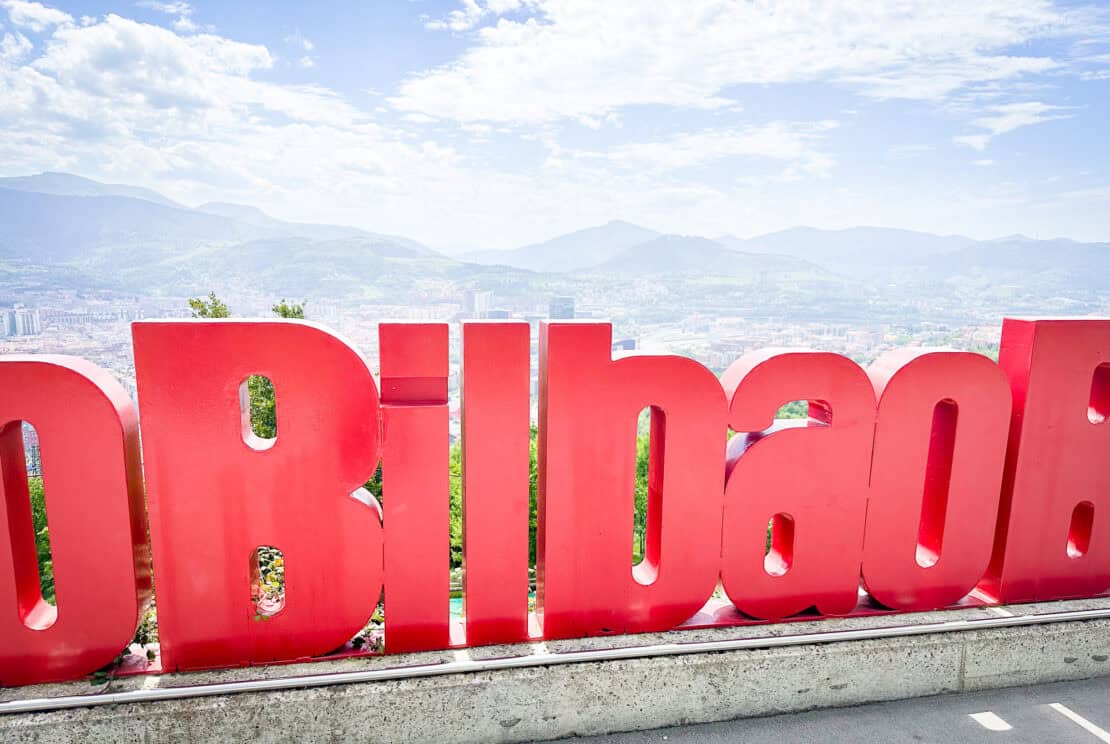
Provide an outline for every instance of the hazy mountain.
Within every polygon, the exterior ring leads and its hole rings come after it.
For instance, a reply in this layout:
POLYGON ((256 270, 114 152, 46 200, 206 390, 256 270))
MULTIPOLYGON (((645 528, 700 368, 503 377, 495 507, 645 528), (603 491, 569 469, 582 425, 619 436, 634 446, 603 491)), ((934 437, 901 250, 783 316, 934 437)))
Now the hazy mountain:
POLYGON ((183 206, 149 189, 123 185, 102 183, 67 173, 45 172, 40 174, 28 176, 0 178, 0 188, 22 191, 67 196, 120 196, 148 201, 165 206, 184 208, 183 206))
POLYGON ((723 276, 765 279, 774 275, 803 274, 818 276, 829 273, 817 265, 796 257, 742 252, 730 249, 718 242, 696 236, 665 235, 627 248, 606 261, 586 270, 591 273, 616 274, 630 276, 691 274, 696 275, 723 276))
POLYGON ((282 222, 253 207, 230 204, 208 204, 194 210, 180 206, 149 190, 109 185, 66 174, 42 174, 38 176, 0 179, 0 257, 23 259, 42 264, 74 263, 111 272, 149 263, 208 243, 230 245, 257 240, 297 238, 307 245, 315 241, 352 240, 351 251, 373 245, 380 250, 399 254, 430 255, 433 251, 407 238, 376 234, 350 227, 282 222))
POLYGON ((489 265, 502 265, 542 272, 569 272, 596 266, 614 257, 626 249, 660 236, 655 231, 622 221, 612 221, 604 225, 586 229, 560 236, 544 242, 506 251, 484 251, 460 255, 460 260, 489 265))
POLYGON ((921 266, 939 256, 956 252, 975 244, 974 240, 960 236, 940 236, 912 231, 869 227, 862 227, 839 230, 826 230, 804 227, 798 227, 747 239, 725 236, 717 240, 731 248, 748 252, 787 255, 804 259, 846 276, 869 278, 897 269, 913 266, 921 266))
POLYGON ((323 224, 301 223, 288 222, 276 219, 256 207, 229 203, 211 202, 196 207, 195 211, 226 217, 255 228, 259 238, 299 236, 316 240, 331 240, 349 238, 361 238, 391 242, 408 249, 416 254, 427 255, 435 252, 418 242, 403 237, 374 233, 352 227, 323 224))
POLYGON ((164 205, 143 199, 117 196, 73 196, 0 189, 0 256, 29 259, 39 263, 91 262, 116 248, 142 244, 147 250, 188 246, 204 241, 233 241, 247 239, 251 233, 242 225, 227 218, 164 205))
POLYGON ((957 280, 988 282, 992 285, 1008 285, 1025 291, 1050 290, 1062 292, 1089 291, 1110 291, 1110 243, 1081 243, 1067 239, 1037 240, 1020 235, 997 240, 976 242, 958 251, 932 257, 924 263, 924 271, 930 276, 950 281, 957 280))
POLYGON ((940 236, 918 232, 881 228, 861 227, 842 230, 796 228, 744 240, 730 237, 718 238, 722 244, 739 251, 788 255, 808 260, 840 275, 872 284, 923 287, 927 282, 966 286, 997 295, 1024 293, 1031 295, 1089 293, 1110 290, 1110 243, 1081 243, 1067 239, 1037 240, 1019 234, 984 242, 961 236, 940 236))
POLYGON ((230 285, 290 296, 354 296, 365 300, 418 301, 453 284, 494 290, 499 296, 531 299, 538 293, 574 293, 584 283, 619 287, 623 279, 640 276, 689 278, 703 298, 709 290, 705 279, 721 279, 720 302, 735 302, 730 282, 759 282, 772 289, 789 287, 796 280, 819 280, 826 286, 822 302, 858 301, 861 288, 927 298, 955 290, 1012 304, 1022 297, 1097 299, 1110 290, 1110 244, 1033 239, 1017 235, 991 241, 869 227, 832 231, 801 227, 748 239, 666 235, 619 220, 509 251, 468 254, 471 263, 442 256, 411 240, 348 227, 285 222, 250 206, 212 202, 191 210, 145 189, 99 183, 67 174, 50 173, 0 180, 0 284, 23 291, 31 287, 123 287, 136 292, 194 293, 230 285))

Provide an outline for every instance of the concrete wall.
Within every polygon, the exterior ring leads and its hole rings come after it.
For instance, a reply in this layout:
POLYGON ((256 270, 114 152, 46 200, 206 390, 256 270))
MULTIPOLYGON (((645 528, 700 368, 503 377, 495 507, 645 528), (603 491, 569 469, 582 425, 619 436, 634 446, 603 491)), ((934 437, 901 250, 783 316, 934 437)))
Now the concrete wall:
MULTIPOLYGON (((992 629, 826 644, 598 662, 135 704, 110 705, 40 713, 0 716, 0 740, 7 742, 215 742, 219 741, 510 742, 639 729, 972 690, 1110 675, 1110 619, 1025 627, 992 629)), ((851 628, 869 628, 1075 609, 1108 608, 1108 599, 988 609, 982 608, 931 613, 560 642, 310 664, 113 680, 111 691, 380 668, 433 661, 742 637, 760 637, 851 628)), ((86 682, 2 690, 2 700, 98 693, 86 682)))

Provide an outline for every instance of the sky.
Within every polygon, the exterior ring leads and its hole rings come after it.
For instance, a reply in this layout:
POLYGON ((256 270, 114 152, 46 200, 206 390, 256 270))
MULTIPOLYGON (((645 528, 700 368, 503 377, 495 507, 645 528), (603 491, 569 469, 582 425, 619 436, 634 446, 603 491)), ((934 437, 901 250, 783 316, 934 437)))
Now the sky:
POLYGON ((371 0, 364 2, 38 2, 0 0, 0 176, 56 171, 153 188, 187 205, 221 200, 257 206, 281 219, 347 224, 410 237, 447 252, 513 247, 618 218, 679 234, 750 236, 801 225, 829 228, 872 225, 992 238, 1012 234, 1110 242, 1110 2, 1035 0, 371 0))

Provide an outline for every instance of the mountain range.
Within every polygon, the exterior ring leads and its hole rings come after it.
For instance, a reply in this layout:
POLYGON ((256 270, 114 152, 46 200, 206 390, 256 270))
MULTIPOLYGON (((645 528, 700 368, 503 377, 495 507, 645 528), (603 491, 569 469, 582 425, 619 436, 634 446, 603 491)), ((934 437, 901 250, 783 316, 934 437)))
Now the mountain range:
POLYGON ((707 276, 745 282, 814 281, 850 286, 942 283, 995 290, 1002 286, 1045 293, 1110 291, 1110 244, 1032 239, 1018 235, 991 241, 873 227, 829 230, 801 227, 750 238, 667 235, 627 222, 615 221, 511 250, 471 252, 451 259, 413 240, 344 226, 282 222, 251 206, 213 202, 190 208, 148 189, 100 182, 64 173, 44 174, 0 179, 0 268, 3 274, 62 278, 72 284, 88 283, 181 295, 229 278, 290 295, 381 297, 396 289, 402 299, 427 276, 501 290, 550 278, 555 282, 632 280, 645 277, 707 276))

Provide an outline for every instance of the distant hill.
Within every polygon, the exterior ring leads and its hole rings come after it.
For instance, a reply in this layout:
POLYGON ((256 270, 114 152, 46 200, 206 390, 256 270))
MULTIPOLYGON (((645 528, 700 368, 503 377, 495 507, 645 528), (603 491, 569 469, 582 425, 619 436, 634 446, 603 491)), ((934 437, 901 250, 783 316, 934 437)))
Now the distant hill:
POLYGON ((295 223, 275 219, 256 207, 229 203, 213 202, 198 206, 194 211, 225 217, 256 228, 259 237, 279 237, 298 236, 318 240, 331 240, 349 238, 365 238, 393 242, 408 249, 417 254, 429 255, 435 252, 416 241, 404 237, 374 233, 352 227, 323 224, 295 223))
POLYGON ((460 260, 487 265, 502 265, 542 272, 570 272, 596 266, 612 258, 625 249, 648 241, 660 235, 655 231, 622 221, 612 221, 604 225, 586 229, 560 236, 544 242, 506 251, 485 251, 460 255, 460 260))
POLYGON ((937 257, 959 251, 975 243, 972 239, 960 236, 940 236, 912 231, 869 227, 862 227, 839 230, 824 230, 806 227, 798 227, 743 240, 728 236, 717 239, 730 248, 748 252, 788 255, 808 260, 838 273, 856 278, 871 278, 898 268, 923 265, 937 257))
POLYGON ((586 270, 591 272, 632 276, 689 274, 743 277, 756 279, 785 274, 806 274, 818 276, 830 273, 815 264, 795 257, 741 252, 730 249, 718 242, 695 236, 665 235, 625 249, 606 261, 586 270))
POLYGON ((46 173, 35 176, 0 179, 0 257, 22 259, 44 264, 70 263, 112 271, 158 260, 166 255, 210 243, 229 245, 257 240, 298 238, 304 242, 352 239, 351 247, 373 245, 392 254, 433 255, 433 251, 415 241, 401 237, 377 234, 350 227, 284 222, 250 206, 216 203, 190 209, 146 189, 106 184, 67 174, 46 173))
POLYGON ((1065 239, 1037 240, 1019 235, 988 241, 979 241, 961 236, 942 236, 910 231, 868 227, 840 230, 823 230, 812 228, 795 228, 745 240, 730 237, 718 238, 722 244, 740 251, 792 256, 810 261, 845 277, 872 282, 895 282, 909 284, 925 282, 974 283, 997 290, 1004 284, 1018 290, 1040 293, 1078 290, 1089 291, 1110 290, 1110 243, 1081 243, 1065 239))
POLYGON ((236 241, 250 238, 250 230, 243 225, 227 218, 164 205, 143 199, 117 196, 73 196, 0 189, 0 256, 32 259, 40 263, 89 262, 101 257, 105 250, 123 246, 142 244, 152 251, 195 244, 204 241, 236 241))
POLYGON ((403 302, 421 293, 423 283, 434 278, 500 285, 520 283, 512 269, 476 266, 447 259, 415 241, 349 227, 285 222, 251 206, 213 202, 191 210, 148 190, 104 184, 67 174, 43 174, 0 180, 0 283, 7 289, 107 289, 149 294, 198 294, 217 287, 246 287, 266 293, 294 297, 355 297, 403 302))
POLYGON ((1071 294, 1078 290, 1093 292, 1110 292, 1110 243, 1081 243, 1065 239, 1039 240, 1016 236, 999 240, 976 242, 956 252, 931 257, 923 266, 926 275, 949 281, 958 280, 986 282, 995 285, 1005 284, 1033 292, 1051 291, 1071 294))
MULTIPOLYGON (((102 183, 62 172, 0 179, 0 284, 11 291, 36 288, 121 288, 137 293, 193 294, 224 285, 288 297, 346 297, 402 303, 442 296, 454 286, 488 289, 527 303, 540 294, 572 294, 587 284, 592 292, 622 291, 630 287, 626 280, 639 277, 677 277, 695 280, 692 291, 704 300, 709 294, 707 278, 721 279, 717 284, 761 282, 772 290, 819 281, 823 307, 862 302, 862 290, 930 300, 953 291, 1018 307, 1022 297, 1069 298, 1096 303, 1110 291, 1110 243, 1081 243, 1069 240, 1035 240, 1018 234, 992 241, 871 227, 831 230, 800 227, 751 238, 666 235, 627 222, 615 221, 512 250, 465 254, 459 261, 436 253, 414 240, 342 226, 286 222, 248 205, 211 203, 190 209, 147 189, 102 183)), ((716 288, 722 304, 734 303, 735 287, 716 288)))
POLYGON ((170 207, 183 208, 183 206, 154 191, 145 188, 113 184, 107 184, 67 173, 45 172, 40 174, 28 176, 0 178, 0 188, 15 190, 64 196, 119 196, 144 200, 170 207))

